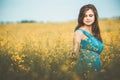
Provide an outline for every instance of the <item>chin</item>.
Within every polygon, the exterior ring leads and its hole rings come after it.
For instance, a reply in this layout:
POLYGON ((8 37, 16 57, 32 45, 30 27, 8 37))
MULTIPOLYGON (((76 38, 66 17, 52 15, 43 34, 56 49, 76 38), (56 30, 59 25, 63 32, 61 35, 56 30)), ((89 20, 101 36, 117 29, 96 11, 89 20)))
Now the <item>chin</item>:
POLYGON ((92 24, 84 24, 87 26, 92 26, 92 24))

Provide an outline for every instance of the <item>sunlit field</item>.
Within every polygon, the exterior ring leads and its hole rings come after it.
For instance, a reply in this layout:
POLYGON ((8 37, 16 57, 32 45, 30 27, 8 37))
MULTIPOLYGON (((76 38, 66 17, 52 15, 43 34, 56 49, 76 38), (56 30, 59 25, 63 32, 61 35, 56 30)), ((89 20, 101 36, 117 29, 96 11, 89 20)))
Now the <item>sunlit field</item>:
MULTIPOLYGON (((74 22, 54 23, 28 23, 8 24, 0 24, 0 80, 71 80, 82 80, 78 75, 72 74, 71 70, 74 65, 76 61, 69 56, 69 52, 72 50, 73 46, 73 39, 74 29, 77 25, 77 21, 72 21, 74 22)), ((120 19, 108 19, 104 20, 100 20, 100 27, 104 45, 105 47, 103 51, 100 56, 101 58, 102 67, 101 74, 101 80, 120 80, 120 29, 120 19)))

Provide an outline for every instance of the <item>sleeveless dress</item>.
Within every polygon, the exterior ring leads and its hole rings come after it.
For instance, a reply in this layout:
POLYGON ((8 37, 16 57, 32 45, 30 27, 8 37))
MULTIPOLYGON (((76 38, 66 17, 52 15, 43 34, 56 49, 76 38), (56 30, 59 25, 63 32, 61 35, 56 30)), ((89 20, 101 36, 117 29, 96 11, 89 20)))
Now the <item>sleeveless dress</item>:
POLYGON ((89 72, 99 72, 101 69, 100 57, 100 53, 101 53, 104 47, 102 42, 92 35, 86 31, 82 29, 81 29, 80 28, 76 30, 81 30, 82 32, 83 34, 87 36, 87 39, 83 40, 82 39, 80 45, 80 49, 79 53, 80 51, 79 58, 76 63, 74 67, 73 66, 73 70, 77 72, 78 73, 80 74, 78 75, 83 74, 89 72))

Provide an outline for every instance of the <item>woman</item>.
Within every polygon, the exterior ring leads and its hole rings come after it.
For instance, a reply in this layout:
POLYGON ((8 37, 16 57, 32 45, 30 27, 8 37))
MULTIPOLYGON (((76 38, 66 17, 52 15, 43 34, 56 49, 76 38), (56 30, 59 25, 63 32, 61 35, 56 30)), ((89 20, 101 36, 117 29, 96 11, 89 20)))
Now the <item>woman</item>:
POLYGON ((84 5, 80 10, 78 18, 78 24, 76 28, 75 27, 74 38, 74 44, 73 42, 74 49, 72 53, 72 54, 76 54, 76 55, 78 58, 76 63, 73 69, 78 75, 79 76, 81 76, 81 78, 90 80, 96 80, 94 76, 92 76, 100 72, 101 67, 100 58, 100 54, 103 49, 103 45, 102 40, 100 33, 100 31, 98 21, 98 14, 96 9, 94 5, 90 4, 87 5, 84 5))

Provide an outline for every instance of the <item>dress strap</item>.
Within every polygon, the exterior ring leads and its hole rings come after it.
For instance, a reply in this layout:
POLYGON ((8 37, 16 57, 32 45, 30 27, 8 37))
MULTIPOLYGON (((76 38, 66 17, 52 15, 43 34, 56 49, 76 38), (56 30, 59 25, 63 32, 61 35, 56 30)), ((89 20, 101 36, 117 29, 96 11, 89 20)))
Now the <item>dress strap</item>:
POLYGON ((91 37, 93 36, 91 34, 84 30, 79 28, 78 30, 81 30, 86 36, 90 38, 91 37))

